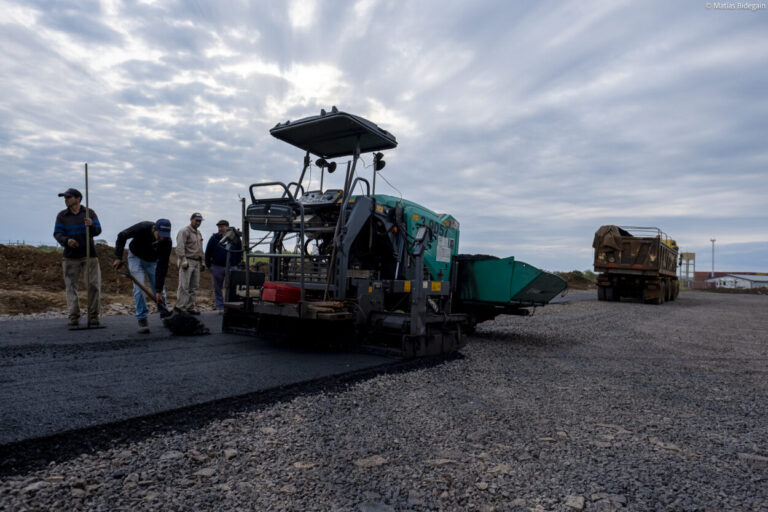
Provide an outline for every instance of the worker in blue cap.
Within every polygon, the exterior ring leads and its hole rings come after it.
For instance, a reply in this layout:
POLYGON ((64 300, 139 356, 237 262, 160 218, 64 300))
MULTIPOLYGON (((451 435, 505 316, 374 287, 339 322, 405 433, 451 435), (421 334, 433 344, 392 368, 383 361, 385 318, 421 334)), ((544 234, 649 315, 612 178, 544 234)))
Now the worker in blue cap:
MULTIPOLYGON (((117 270, 122 264, 122 259, 126 242, 130 239, 127 258, 130 273, 137 282, 142 283, 148 280, 162 316, 169 314, 165 305, 164 289, 172 247, 171 230, 171 222, 167 219, 161 218, 154 222, 148 221, 140 222, 120 232, 115 245, 115 259, 112 266, 117 270)), ((149 333, 148 316, 148 309, 143 290, 134 282, 133 290, 139 333, 149 333)))

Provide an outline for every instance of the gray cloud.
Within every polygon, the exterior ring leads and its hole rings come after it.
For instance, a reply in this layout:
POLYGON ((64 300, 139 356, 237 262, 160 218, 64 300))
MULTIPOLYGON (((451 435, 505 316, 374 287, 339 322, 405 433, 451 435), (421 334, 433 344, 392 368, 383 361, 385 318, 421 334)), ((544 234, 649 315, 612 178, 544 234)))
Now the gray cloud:
POLYGON ((39 16, 37 22, 40 26, 64 32, 84 42, 92 44, 122 44, 122 37, 118 32, 100 20, 100 16, 104 15, 100 2, 96 0, 74 1, 69 1, 65 3, 59 3, 35 0, 26 4, 39 9, 39 16))
POLYGON ((130 60, 119 66, 127 79, 135 81, 139 83, 146 81, 170 81, 179 70, 170 66, 156 63, 151 61, 139 60, 130 60))
MULTIPOLYGON (((290 2, 220 3, 198 1, 150 4, 126 1, 109 8, 95 1, 56 6, 42 1, 17 3, 0 31, 2 78, 0 82, 0 164, 3 212, 26 212, 0 238, 50 241, 50 224, 61 205, 54 193, 83 182, 83 162, 90 162, 93 207, 100 213, 107 240, 134 221, 165 216, 181 227, 195 209, 213 217, 239 217, 238 195, 246 195, 248 184, 263 179, 292 181, 298 174, 302 153, 269 137, 268 130, 278 122, 308 116, 332 105, 367 117, 397 135, 399 148, 388 155, 384 176, 410 199, 452 214, 462 223, 462 250, 507 255, 550 269, 589 268, 593 230, 603 223, 660 225, 684 247, 708 257, 710 237, 717 237, 725 270, 766 270, 768 161, 766 141, 768 34, 764 31, 767 11, 737 12, 709 10, 697 2, 603 3, 418 2, 322 0, 303 26, 291 26, 290 2)), ((377 192, 399 195, 381 179, 377 192)))

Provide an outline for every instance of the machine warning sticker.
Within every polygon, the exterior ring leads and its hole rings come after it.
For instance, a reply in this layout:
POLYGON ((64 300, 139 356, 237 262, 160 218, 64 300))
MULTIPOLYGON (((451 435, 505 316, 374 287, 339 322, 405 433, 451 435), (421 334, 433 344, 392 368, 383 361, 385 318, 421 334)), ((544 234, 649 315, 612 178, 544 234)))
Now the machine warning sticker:
POLYGON ((454 247, 454 240, 450 238, 446 237, 438 236, 438 242, 436 258, 437 262, 442 262, 449 263, 451 260, 451 254, 454 247))

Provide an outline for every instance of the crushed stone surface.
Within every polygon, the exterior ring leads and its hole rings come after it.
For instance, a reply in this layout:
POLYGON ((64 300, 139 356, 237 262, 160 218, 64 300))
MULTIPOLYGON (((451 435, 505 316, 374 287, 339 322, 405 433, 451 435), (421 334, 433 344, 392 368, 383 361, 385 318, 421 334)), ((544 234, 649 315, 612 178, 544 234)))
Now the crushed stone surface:
POLYGON ((167 510, 344 510, 363 511, 480 510, 562 511, 661 510, 768 510, 768 296, 726 295, 685 292, 674 302, 659 306, 625 302, 571 302, 538 309, 532 318, 506 316, 481 325, 459 359, 404 373, 377 376, 332 393, 312 393, 219 420, 185 433, 168 433, 68 460, 51 462, 45 469, 0 478, 0 510, 167 510))

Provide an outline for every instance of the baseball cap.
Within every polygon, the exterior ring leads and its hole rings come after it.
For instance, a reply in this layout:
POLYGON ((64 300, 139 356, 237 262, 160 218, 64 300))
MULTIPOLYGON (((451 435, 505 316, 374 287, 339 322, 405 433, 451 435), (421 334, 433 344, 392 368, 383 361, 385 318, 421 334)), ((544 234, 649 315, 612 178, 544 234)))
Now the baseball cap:
POLYGON ((74 188, 70 188, 63 192, 58 194, 59 197, 71 197, 73 196, 82 199, 82 195, 79 190, 78 190, 74 188))
POLYGON ((160 218, 155 223, 155 228, 157 229, 159 236, 163 237, 170 238, 171 234, 171 223, 168 219, 160 218))
POLYGON ((199 212, 196 212, 191 215, 190 220, 194 219, 199 220, 204 220, 202 216, 199 212))
POLYGON ((226 220, 223 219, 219 221, 215 224, 218 226, 222 225, 229 226, 229 222, 226 220))

